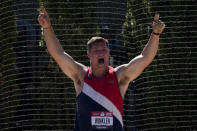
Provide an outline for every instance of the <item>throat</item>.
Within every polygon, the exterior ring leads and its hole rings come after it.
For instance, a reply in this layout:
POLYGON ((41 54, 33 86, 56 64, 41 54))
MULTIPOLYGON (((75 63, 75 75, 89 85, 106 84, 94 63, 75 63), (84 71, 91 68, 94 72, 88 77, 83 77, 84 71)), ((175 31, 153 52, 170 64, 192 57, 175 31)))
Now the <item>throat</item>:
POLYGON ((97 78, 101 78, 105 76, 108 72, 109 68, 107 67, 105 68, 100 68, 102 69, 96 68, 98 69, 91 68, 92 75, 97 78))

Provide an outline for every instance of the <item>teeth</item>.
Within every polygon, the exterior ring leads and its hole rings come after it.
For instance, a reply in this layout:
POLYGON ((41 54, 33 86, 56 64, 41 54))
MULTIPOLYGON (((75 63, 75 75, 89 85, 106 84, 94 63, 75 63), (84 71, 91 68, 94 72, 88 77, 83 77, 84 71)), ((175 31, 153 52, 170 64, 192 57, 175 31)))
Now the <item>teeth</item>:
POLYGON ((98 61, 99 64, 103 64, 104 63, 104 59, 102 58, 101 57, 98 61))

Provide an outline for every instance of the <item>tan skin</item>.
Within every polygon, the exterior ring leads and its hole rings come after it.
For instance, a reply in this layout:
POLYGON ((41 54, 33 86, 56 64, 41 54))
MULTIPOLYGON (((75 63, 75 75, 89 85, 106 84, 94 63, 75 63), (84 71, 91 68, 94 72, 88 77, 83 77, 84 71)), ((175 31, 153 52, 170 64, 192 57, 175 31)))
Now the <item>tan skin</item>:
MULTIPOLYGON (((88 67, 75 61, 70 55, 65 52, 64 51, 58 40, 55 35, 52 27, 50 21, 50 19, 44 7, 41 7, 42 13, 39 15, 38 20, 40 24, 44 29, 45 39, 48 51, 49 51, 52 56, 56 61, 57 62, 64 73, 73 80, 75 86, 76 94, 77 95, 79 95, 83 88, 84 78, 87 71, 88 67)), ((120 91, 122 97, 124 100, 124 96, 130 82, 139 76, 146 67, 151 63, 155 56, 158 49, 159 41, 159 35, 155 35, 152 33, 148 42, 144 48, 140 55, 137 56, 133 59, 127 64, 121 65, 115 68, 114 70, 116 73, 120 91)), ((90 60, 90 64, 91 70, 94 76, 100 78, 104 76, 108 71, 108 65, 109 61, 110 51, 106 45, 106 44, 101 42, 99 43, 93 44, 91 50, 87 50, 87 54, 90 60), (104 63, 102 64, 101 65, 98 61, 99 57, 104 59, 104 63)), ((157 16, 157 18, 155 18, 152 27, 153 25, 153 32, 161 34, 165 26, 163 22, 159 21, 157 16)))

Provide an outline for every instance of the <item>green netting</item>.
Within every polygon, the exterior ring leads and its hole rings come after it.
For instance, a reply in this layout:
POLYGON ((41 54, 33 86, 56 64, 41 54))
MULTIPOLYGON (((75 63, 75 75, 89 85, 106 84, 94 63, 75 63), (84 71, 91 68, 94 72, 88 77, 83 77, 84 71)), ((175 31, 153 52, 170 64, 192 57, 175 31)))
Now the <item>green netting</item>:
POLYGON ((44 5, 49 14, 54 30, 64 49, 68 53, 76 60, 88 66, 89 62, 86 53, 86 43, 89 38, 96 35, 101 35, 109 39, 111 52, 110 63, 115 67, 121 64, 127 63, 131 59, 140 54, 150 35, 153 16, 156 12, 160 12, 161 20, 165 22, 166 27, 163 33, 160 37, 160 46, 157 55, 154 60, 135 81, 131 82, 124 99, 124 114, 123 118, 126 131, 139 130, 196 130, 197 128, 197 63, 197 6, 197 1, 191 0, 165 0, 161 1, 155 0, 115 0, 111 1, 103 0, 26 0, 1 0, 0 5, 0 109, 0 130, 60 130, 73 131, 75 116, 76 97, 73 83, 68 77, 63 74, 57 64, 49 54, 46 48, 42 31, 37 21, 40 5, 44 5))

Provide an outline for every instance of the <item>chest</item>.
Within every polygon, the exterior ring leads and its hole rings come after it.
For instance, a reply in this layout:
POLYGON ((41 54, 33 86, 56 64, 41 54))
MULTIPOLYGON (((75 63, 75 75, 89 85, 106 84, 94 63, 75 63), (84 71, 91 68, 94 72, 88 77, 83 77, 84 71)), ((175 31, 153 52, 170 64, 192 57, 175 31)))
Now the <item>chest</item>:
POLYGON ((117 76, 112 75, 108 75, 102 78, 96 78, 91 76, 87 76, 89 77, 84 81, 89 85, 93 88, 93 89, 102 94, 105 95, 113 93, 115 90, 119 89, 118 84, 116 77, 117 76))

